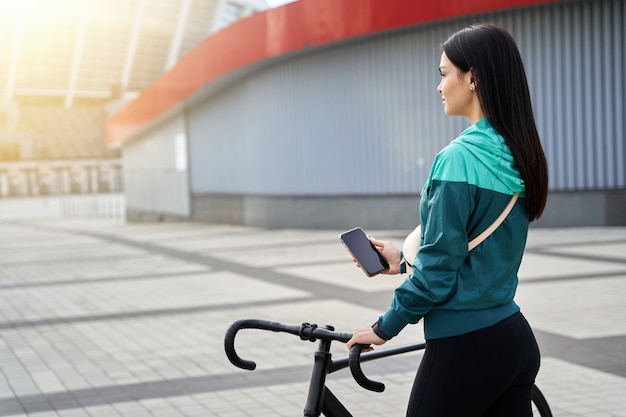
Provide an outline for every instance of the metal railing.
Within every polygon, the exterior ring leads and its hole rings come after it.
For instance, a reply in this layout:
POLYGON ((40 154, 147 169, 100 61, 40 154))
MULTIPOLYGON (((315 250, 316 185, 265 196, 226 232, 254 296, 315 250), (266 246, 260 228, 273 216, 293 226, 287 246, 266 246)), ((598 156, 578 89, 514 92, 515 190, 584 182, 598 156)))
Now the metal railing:
POLYGON ((83 160, 27 161, 0 162, 0 197, 17 197, 57 195, 103 193, 120 193, 123 188, 121 159, 84 159, 83 160))

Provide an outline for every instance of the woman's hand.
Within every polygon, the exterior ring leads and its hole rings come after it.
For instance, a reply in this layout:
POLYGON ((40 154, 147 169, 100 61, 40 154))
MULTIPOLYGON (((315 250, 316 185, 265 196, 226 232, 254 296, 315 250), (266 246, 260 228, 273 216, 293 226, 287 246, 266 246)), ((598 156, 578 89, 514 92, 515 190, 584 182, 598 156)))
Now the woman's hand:
MULTIPOLYGON (((353 337, 347 342, 348 350, 350 350, 354 344, 372 345, 383 345, 386 341, 375 334, 371 326, 367 327, 363 327, 357 328, 353 334, 353 337)), ((370 351, 374 348, 369 347, 362 350, 364 352, 370 351)))
POLYGON ((400 250, 395 247, 392 242, 388 241, 379 240, 374 238, 370 238, 371 242, 382 255, 388 263, 390 267, 388 271, 384 272, 384 274, 393 275, 400 273, 400 250))
MULTIPOLYGON (((395 275, 400 273, 400 250, 395 247, 390 241, 385 241, 376 239, 370 237, 369 239, 376 249, 383 257, 389 265, 389 269, 382 274, 395 275)), ((353 261, 356 265, 359 269, 361 266, 357 260, 353 256, 353 261)))

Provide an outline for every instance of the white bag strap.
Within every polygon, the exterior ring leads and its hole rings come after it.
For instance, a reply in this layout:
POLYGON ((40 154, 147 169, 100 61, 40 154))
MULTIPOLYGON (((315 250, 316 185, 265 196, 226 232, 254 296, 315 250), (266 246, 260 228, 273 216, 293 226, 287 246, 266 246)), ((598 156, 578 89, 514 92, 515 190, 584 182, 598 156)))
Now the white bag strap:
POLYGON ((468 251, 470 251, 484 241, 487 237, 493 233, 506 218, 514 206, 518 198, 519 193, 515 193, 512 197, 508 204, 498 218, 483 232, 478 236, 468 243, 468 251))

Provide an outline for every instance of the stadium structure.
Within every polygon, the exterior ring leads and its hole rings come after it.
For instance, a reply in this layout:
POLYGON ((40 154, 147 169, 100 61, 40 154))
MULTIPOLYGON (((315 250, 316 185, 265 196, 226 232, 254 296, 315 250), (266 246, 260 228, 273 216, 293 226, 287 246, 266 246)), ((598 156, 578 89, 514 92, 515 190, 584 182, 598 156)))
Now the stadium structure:
POLYGON ((206 38, 184 59, 142 91, 137 98, 106 120, 108 145, 122 147, 128 220, 183 219, 268 227, 413 229, 418 218, 419 194, 435 154, 468 125, 465 119, 444 117, 438 96, 440 45, 453 32, 472 23, 489 21, 502 25, 513 34, 522 53, 530 85, 536 119, 550 168, 550 191, 547 208, 537 226, 626 225, 626 72, 622 70, 626 63, 626 8, 624 0, 487 0, 430 2, 409 0, 302 0, 251 15, 206 38))
POLYGON ((418 213, 419 193, 434 155, 466 126, 465 121, 442 115, 436 91, 439 45, 456 29, 475 22, 490 21, 506 26, 517 40, 525 62, 538 125, 548 159, 551 176, 548 207, 538 226, 626 225, 625 71, 626 11, 625 0, 490 0, 426 2, 414 0, 300 0, 270 10, 263 0, 21 0, 0 3, 0 196, 82 193, 125 190, 127 220, 181 219, 273 227, 326 227, 412 228, 418 213))
POLYGON ((264 0, 1 0, 0 5, 0 197, 122 190, 120 149, 105 146, 104 121, 174 66, 209 35, 239 19, 268 7, 264 0))

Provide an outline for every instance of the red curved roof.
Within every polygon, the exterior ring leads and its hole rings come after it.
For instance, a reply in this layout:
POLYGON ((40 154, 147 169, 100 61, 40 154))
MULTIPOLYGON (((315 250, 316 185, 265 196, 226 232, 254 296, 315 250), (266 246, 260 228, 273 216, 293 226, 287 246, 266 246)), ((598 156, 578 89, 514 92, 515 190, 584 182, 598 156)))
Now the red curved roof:
POLYGON ((203 87, 219 77, 246 66, 296 51, 374 33, 455 17, 510 8, 563 1, 559 0, 459 0, 435 1, 401 0, 300 0, 280 7, 260 12, 239 21, 208 37, 173 68, 164 74, 124 108, 109 118, 106 123, 107 144, 111 146, 119 145, 125 140, 203 87))

